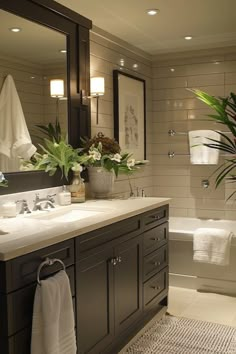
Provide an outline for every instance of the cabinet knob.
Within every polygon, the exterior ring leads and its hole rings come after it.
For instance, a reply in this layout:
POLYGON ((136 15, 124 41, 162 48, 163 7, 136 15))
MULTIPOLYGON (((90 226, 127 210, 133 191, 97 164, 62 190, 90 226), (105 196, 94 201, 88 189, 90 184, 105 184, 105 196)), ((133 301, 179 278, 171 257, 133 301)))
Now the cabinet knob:
POLYGON ((122 257, 120 256, 117 257, 117 262, 120 263, 122 262, 122 257))
POLYGON ((160 286, 150 286, 151 289, 156 290, 160 290, 160 286))
POLYGON ((116 265, 118 261, 117 262, 117 257, 113 257, 115 258, 111 258, 110 262, 114 267, 116 265))

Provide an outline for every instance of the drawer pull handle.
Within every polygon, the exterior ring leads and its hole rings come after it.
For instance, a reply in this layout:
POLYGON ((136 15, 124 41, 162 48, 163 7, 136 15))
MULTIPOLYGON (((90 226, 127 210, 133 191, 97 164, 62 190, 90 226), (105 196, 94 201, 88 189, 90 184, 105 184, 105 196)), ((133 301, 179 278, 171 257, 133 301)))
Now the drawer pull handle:
POLYGON ((150 239, 153 241, 160 241, 160 238, 158 237, 154 237, 150 239))
POLYGON ((150 287, 154 290, 160 290, 162 288, 159 286, 152 286, 150 287))
POLYGON ((161 265, 161 262, 159 261, 155 261, 154 263, 154 267, 155 265, 156 267, 161 265))
POLYGON ((156 220, 160 220, 161 218, 161 216, 159 215, 153 215, 150 217, 156 220))

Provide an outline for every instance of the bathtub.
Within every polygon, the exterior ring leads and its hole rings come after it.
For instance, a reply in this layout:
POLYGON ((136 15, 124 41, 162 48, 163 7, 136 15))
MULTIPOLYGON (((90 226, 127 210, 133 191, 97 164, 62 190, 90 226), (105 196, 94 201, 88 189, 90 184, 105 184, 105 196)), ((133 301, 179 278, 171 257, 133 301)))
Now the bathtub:
POLYGON ((236 236, 232 238, 230 260, 230 264, 227 266, 220 266, 196 262, 193 262, 193 237, 194 231, 198 228, 215 228, 226 229, 236 234, 236 221, 189 218, 179 217, 170 217, 169 224, 169 250, 170 278, 170 285, 180 287, 226 294, 236 295, 236 236))

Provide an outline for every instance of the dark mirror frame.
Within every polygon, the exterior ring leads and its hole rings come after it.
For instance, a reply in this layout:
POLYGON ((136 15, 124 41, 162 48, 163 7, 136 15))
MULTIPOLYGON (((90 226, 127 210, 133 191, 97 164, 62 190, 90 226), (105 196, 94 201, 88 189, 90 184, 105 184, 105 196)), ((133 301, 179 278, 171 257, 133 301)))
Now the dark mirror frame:
MULTIPOLYGON (((91 129, 90 110, 89 102, 85 97, 89 95, 90 89, 90 62, 89 58, 90 54, 89 45, 89 30, 92 26, 92 22, 88 19, 59 4, 52 0, 0 0, 0 9, 45 26, 66 35, 67 40, 67 81, 68 103, 68 135, 69 143, 74 147, 78 147, 80 143, 80 136, 90 136, 91 129)), ((50 187, 62 185, 63 181, 60 173, 56 173, 53 177, 49 177, 47 173, 39 171, 31 171, 27 172, 20 172, 4 174, 10 185, 6 188, 0 187, 0 195, 50 187)))

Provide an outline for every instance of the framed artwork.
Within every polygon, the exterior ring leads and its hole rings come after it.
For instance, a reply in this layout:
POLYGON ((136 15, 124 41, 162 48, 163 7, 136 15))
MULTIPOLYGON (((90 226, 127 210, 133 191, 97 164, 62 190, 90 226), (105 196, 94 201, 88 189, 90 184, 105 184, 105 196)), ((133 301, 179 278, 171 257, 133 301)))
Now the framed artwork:
POLYGON ((146 158, 146 117, 145 110, 146 112, 145 91, 145 80, 141 79, 118 70, 113 70, 114 104, 114 137, 119 143, 123 152, 132 153, 134 158, 137 160, 141 160, 146 158))

